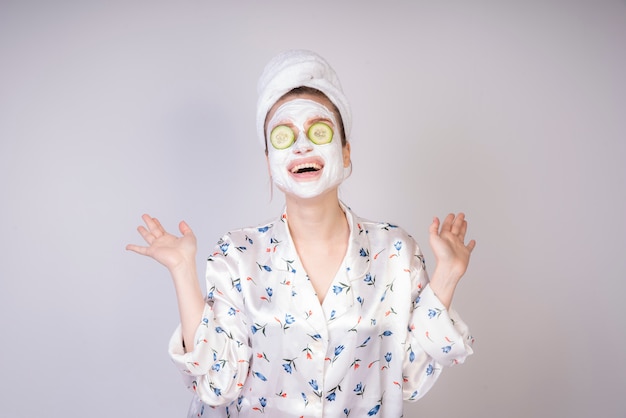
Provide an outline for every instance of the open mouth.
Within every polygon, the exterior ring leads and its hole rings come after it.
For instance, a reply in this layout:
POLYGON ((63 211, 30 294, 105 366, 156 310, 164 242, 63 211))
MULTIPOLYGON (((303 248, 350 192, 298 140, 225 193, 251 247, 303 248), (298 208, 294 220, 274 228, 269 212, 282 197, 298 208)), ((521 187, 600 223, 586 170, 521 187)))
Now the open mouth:
POLYGON ((314 163, 306 163, 302 164, 299 164, 291 168, 291 173, 296 174, 298 174, 321 171, 322 167, 320 164, 314 163))

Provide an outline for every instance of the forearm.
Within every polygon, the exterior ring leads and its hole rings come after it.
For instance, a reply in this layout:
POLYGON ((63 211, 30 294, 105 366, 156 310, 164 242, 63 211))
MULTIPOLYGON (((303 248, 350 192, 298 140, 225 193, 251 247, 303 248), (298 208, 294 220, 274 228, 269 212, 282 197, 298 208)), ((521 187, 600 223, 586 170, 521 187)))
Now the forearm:
POLYGON ((446 309, 450 308, 454 293, 459 280, 456 276, 448 271, 445 271, 437 266, 430 279, 430 287, 433 292, 445 307, 446 309))
POLYGON ((194 263, 188 263, 185 265, 181 266, 176 269, 171 271, 176 293, 181 325, 184 344, 187 351, 193 350, 195 342, 194 339, 196 330, 201 321, 205 303, 199 283, 195 265, 194 263))

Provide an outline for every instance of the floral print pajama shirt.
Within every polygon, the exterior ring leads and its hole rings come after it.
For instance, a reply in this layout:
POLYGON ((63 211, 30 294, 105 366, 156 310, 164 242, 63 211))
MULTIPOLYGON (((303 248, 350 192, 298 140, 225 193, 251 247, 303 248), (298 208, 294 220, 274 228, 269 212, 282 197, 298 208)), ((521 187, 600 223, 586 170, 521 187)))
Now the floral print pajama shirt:
POLYGON ((169 352, 189 388, 195 392, 188 416, 231 417, 402 417, 404 400, 418 400, 432 387, 444 367, 463 362, 471 353, 473 340, 466 326, 452 309, 446 310, 430 288, 422 254, 413 238, 396 225, 363 221, 343 205, 351 231, 347 252, 341 267, 321 304, 300 262, 289 233, 286 214, 268 225, 232 231, 221 238, 207 262, 207 300, 202 321, 196 332, 193 350, 185 354, 180 326, 170 340, 169 352))

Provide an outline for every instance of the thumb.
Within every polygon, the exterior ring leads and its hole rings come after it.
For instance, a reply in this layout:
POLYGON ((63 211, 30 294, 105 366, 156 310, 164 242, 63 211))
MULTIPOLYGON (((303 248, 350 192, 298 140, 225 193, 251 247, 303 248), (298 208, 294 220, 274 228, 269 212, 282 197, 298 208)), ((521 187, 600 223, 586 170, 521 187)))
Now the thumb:
POLYGON ((180 232, 184 235, 192 234, 193 236, 193 232, 189 226, 185 221, 181 221, 179 224, 179 228, 180 232))

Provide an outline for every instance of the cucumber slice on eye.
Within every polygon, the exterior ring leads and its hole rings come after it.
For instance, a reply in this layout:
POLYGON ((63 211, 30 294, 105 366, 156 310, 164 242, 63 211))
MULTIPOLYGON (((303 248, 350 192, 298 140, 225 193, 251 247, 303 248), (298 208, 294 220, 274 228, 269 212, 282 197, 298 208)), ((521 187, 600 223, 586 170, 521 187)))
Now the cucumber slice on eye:
POLYGON ((333 131, 331 127, 327 124, 323 122, 316 122, 309 127, 307 134, 308 138, 314 143, 318 145, 328 144, 332 141, 333 135, 333 131))
POLYGON ((293 144, 295 140, 295 135, 292 129, 285 125, 278 125, 272 129, 270 136, 270 141, 274 148, 279 149, 283 149, 287 148, 293 144))

